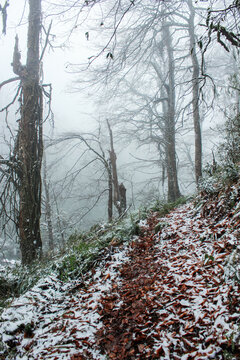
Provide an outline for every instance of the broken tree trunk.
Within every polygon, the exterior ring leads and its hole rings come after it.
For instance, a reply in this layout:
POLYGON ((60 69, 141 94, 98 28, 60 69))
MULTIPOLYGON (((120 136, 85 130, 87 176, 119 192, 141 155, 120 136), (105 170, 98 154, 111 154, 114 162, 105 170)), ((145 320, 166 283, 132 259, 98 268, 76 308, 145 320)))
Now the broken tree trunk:
POLYGON ((113 141, 113 137, 112 130, 110 126, 109 122, 107 119, 108 130, 109 128, 110 142, 110 150, 109 152, 110 156, 110 160, 112 172, 112 176, 113 190, 114 188, 113 195, 113 201, 118 213, 120 217, 122 214, 126 209, 126 189, 122 183, 119 187, 119 185, 118 181, 117 166, 116 162, 117 158, 116 154, 114 150, 113 141))

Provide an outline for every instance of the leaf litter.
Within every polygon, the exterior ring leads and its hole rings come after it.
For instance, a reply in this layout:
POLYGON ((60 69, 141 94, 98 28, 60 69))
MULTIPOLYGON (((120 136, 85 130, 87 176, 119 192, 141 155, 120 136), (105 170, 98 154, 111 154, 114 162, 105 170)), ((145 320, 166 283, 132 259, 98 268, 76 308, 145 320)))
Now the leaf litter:
MULTIPOLYGON (((157 213, 152 213, 145 222, 141 223, 141 235, 133 238, 129 245, 111 249, 111 254, 104 263, 91 271, 82 279, 64 283, 52 275, 45 278, 24 295, 14 301, 2 314, 0 329, 2 344, 10 350, 15 349, 16 359, 93 360, 113 359, 118 360, 169 359, 184 360, 225 359, 228 351, 233 359, 239 359, 240 296, 239 277, 239 217, 232 211, 221 213, 216 202, 214 208, 213 202, 205 203, 197 212, 192 203, 176 209, 160 220, 157 213), (154 230, 159 222, 163 224, 160 231, 155 234, 154 230)), ((3 359, 11 359, 10 355, 3 359)))

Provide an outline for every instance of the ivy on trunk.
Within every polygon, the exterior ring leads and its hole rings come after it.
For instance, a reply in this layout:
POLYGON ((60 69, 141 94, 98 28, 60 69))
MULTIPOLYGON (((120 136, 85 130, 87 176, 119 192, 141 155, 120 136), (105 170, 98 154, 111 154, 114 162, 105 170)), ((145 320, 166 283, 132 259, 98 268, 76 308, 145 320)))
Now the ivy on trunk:
POLYGON ((16 158, 18 165, 19 189, 19 218, 18 223, 20 239, 20 246, 22 257, 22 264, 28 265, 37 258, 41 257, 42 251, 42 244, 40 230, 41 204, 41 170, 43 149, 42 132, 42 115, 43 111, 42 98, 42 90, 39 84, 39 39, 41 28, 41 0, 29 0, 29 14, 27 47, 28 49, 26 66, 22 65, 20 60, 21 56, 18 47, 18 36, 16 39, 12 66, 14 73, 20 77, 21 81, 21 117, 19 123, 19 128, 16 146, 16 158))

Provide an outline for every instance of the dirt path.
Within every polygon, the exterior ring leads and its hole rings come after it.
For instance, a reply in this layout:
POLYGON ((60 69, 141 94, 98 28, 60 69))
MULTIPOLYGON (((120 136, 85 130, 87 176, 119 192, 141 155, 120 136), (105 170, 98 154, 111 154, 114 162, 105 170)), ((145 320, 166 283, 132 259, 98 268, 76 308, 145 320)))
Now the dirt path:
POLYGON ((143 229, 144 233, 139 239, 132 243, 132 248, 128 255, 130 260, 121 268, 122 282, 114 287, 111 294, 101 300, 102 308, 100 312, 104 326, 98 333, 98 343, 105 354, 107 352, 110 359, 212 359, 222 359, 224 353, 228 350, 238 358, 239 348, 233 351, 230 333, 239 331, 236 321, 239 317, 239 287, 232 285, 231 281, 226 283, 223 274, 224 270, 221 264, 229 253, 234 241, 232 237, 219 240, 217 236, 225 231, 224 224, 212 224, 200 216, 196 217, 190 207, 185 206, 182 210, 177 210, 161 221, 167 225, 154 237, 154 228, 158 220, 154 214, 148 221, 148 226, 143 229))

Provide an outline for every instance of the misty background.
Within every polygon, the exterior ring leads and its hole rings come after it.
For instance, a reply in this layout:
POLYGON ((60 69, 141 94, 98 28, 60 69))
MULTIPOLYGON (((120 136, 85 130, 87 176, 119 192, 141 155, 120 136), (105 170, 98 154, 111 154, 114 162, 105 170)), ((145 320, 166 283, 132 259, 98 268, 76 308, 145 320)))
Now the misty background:
MULTIPOLYGON (((110 138, 106 119, 110 123, 113 134, 114 148, 116 154, 119 183, 123 183, 126 188, 127 200, 127 209, 131 211, 157 200, 167 200, 167 173, 163 149, 164 139, 160 122, 156 125, 156 117, 163 118, 164 106, 162 98, 166 95, 156 74, 157 67, 164 77, 168 76, 168 57, 160 20, 155 21, 156 9, 151 1, 143 1, 133 6, 120 23, 108 2, 100 4, 90 11, 86 10, 77 15, 77 8, 65 13, 61 11, 62 1, 57 1, 54 6, 48 1, 43 1, 43 23, 46 30, 52 21, 48 45, 43 57, 41 78, 42 84, 51 84, 51 92, 44 105, 45 116, 50 113, 44 125, 44 137, 45 149, 43 171, 42 235, 45 251, 48 251, 48 225, 46 215, 47 197, 51 204, 51 216, 56 247, 64 247, 71 233, 88 229, 95 224, 107 222, 107 172, 96 154, 103 154, 108 160, 110 148, 110 138), (109 39, 113 36, 114 40, 109 45, 109 39), (82 140, 83 136, 90 148, 82 140), (118 31, 114 32, 117 23, 118 31)), ((163 20, 170 30, 174 65, 176 160, 180 193, 184 196, 192 196, 196 190, 194 167, 194 143, 193 110, 191 103, 192 79, 191 48, 186 26, 191 15, 188 5, 189 1, 167 1, 162 12, 163 20)), ((200 84, 199 103, 202 139, 203 167, 217 159, 217 147, 224 139, 223 129, 226 113, 236 106, 238 95, 230 88, 234 78, 239 74, 239 54, 234 50, 227 52, 218 42, 212 42, 204 55, 204 72, 208 75, 200 84)), ((14 76, 11 67, 15 37, 18 33, 23 64, 26 56, 26 39, 28 10, 26 2, 22 0, 9 5, 7 33, 0 35, 1 63, 0 83, 14 76)), ((17 100, 8 110, 0 113, 0 154, 5 158, 13 144, 13 137, 18 128, 19 113, 17 100)), ((196 54, 200 68, 203 54, 202 47, 207 41, 206 17, 208 1, 190 2, 195 9, 194 24, 196 54)), ((19 258, 18 239, 14 226, 10 221, 7 226, 2 228, 0 248, 2 261, 19 258)), ((16 83, 1 87, 0 108, 11 102, 16 90, 16 83)), ((42 48, 45 41, 43 35, 42 48)))

